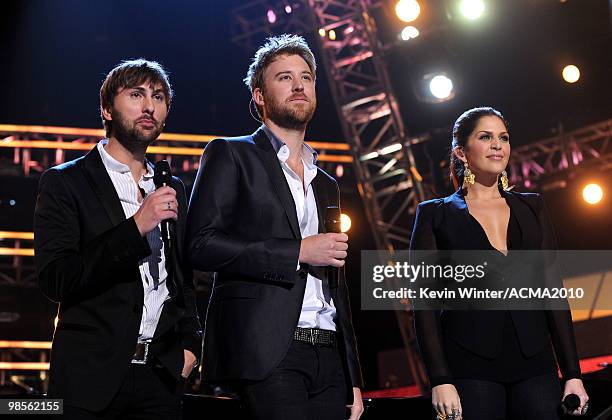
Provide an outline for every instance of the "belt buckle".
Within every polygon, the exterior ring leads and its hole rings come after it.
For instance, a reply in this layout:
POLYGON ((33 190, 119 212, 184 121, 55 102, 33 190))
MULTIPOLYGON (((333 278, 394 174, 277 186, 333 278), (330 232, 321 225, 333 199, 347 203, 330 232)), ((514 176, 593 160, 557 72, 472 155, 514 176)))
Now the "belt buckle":
POLYGON ((310 342, 313 347, 315 344, 314 331, 315 330, 311 328, 310 331, 310 342))
POLYGON ((144 354, 142 358, 143 359, 137 359, 133 358, 132 361, 133 364, 139 364, 144 365, 146 364, 148 360, 149 344, 148 342, 143 342, 145 343, 137 343, 139 344, 143 344, 144 346, 144 354))

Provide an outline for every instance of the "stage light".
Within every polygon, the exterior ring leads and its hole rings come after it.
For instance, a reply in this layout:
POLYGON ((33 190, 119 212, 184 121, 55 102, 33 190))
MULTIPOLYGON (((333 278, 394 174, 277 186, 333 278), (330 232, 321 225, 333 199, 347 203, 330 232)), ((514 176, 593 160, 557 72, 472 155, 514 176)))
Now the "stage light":
POLYGON ((452 100, 455 96, 461 92, 462 83, 461 74, 454 71, 452 63, 437 62, 432 64, 430 68, 430 72, 424 74, 417 79, 412 81, 412 85, 414 93, 418 100, 425 103, 438 104, 452 100))
POLYGON ((342 213, 341 216, 340 225, 341 223, 341 232, 345 233, 349 231, 352 223, 350 217, 346 214, 342 213))
POLYGON ((321 37, 325 37, 326 33, 326 32, 324 28, 320 28, 318 32, 321 37))
POLYGON ((444 75, 435 75, 431 80, 429 84, 429 89, 432 95, 436 98, 440 100, 445 100, 450 99, 453 92, 453 84, 451 79, 444 75))
POLYGON ((459 8, 464 17, 468 19, 473 20, 477 19, 483 15, 485 8, 485 4, 483 0, 462 0, 459 6, 459 8))
POLYGON ((288 15, 289 14, 292 12, 292 7, 290 5, 286 5, 285 7, 285 11, 288 15))
POLYGON ((335 30, 331 30, 328 32, 328 36, 330 40, 334 41, 336 39, 336 35, 335 30))
POLYGON ((404 41, 409 41, 407 40, 413 39, 419 36, 419 31, 416 27, 412 26, 407 26, 401 31, 400 36, 400 38, 404 41))
POLYGON ((385 155, 396 152, 402 149, 402 144, 400 143, 396 143, 391 145, 384 147, 379 151, 379 155, 385 155))
POLYGON ((603 190, 598 184, 592 183, 585 186, 582 191, 583 199, 589 204, 594 205, 600 202, 603 197, 603 190))
POLYGON ((419 3, 415 0, 399 0, 395 7, 395 11, 398 18, 403 21, 408 23, 413 21, 417 19, 420 13, 420 7, 419 3))
POLYGON ((580 77, 580 71, 578 67, 574 65, 568 65, 563 68, 562 72, 562 76, 564 80, 568 83, 574 83, 578 81, 580 77))
POLYGON ((270 8, 267 12, 267 19, 270 24, 274 24, 276 22, 277 18, 275 12, 271 9, 270 8))
POLYGON ((379 155, 380 154, 376 151, 365 154, 359 158, 361 161, 365 161, 377 158, 379 155))
POLYGON ((343 177, 344 173, 344 168, 342 164, 338 164, 335 170, 336 178, 340 178, 343 177))

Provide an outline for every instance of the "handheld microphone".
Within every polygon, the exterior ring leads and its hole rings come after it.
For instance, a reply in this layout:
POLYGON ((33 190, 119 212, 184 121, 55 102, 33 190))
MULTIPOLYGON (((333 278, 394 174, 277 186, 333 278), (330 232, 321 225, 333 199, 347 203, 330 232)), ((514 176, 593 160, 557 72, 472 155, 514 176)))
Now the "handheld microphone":
MULTIPOLYGON (((171 182, 172 176, 171 169, 169 164, 166 160, 162 160, 157 162, 154 169, 154 182, 156 189, 160 188, 164 186, 169 186, 171 182)), ((169 249, 171 245, 171 235, 170 220, 162 220, 161 225, 162 239, 164 242, 165 246, 169 249)))
MULTIPOLYGON (((340 224, 340 211, 339 207, 335 206, 327 206, 325 214, 325 227, 326 233, 341 233, 340 224)), ((334 267, 327 267, 327 273, 328 281, 330 289, 338 287, 338 268, 334 267)))
POLYGON ((577 409, 580 405, 580 398, 575 394, 568 394, 563 400, 562 404, 565 409, 567 412, 571 412, 577 409))

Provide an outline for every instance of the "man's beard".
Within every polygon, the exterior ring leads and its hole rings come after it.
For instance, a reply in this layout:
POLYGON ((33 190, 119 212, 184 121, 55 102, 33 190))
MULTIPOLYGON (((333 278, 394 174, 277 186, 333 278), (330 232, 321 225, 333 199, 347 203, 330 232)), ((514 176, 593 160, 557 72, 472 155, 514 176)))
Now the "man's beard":
POLYGON ((163 121, 154 120, 155 129, 151 130, 145 130, 140 127, 136 123, 132 123, 123 118, 122 114, 114 110, 112 112, 113 130, 116 138, 120 144, 133 154, 144 154, 147 148, 160 134, 163 128, 163 121))
POLYGON ((305 102, 302 107, 293 107, 285 102, 277 102, 271 97, 267 97, 264 94, 266 116, 279 126, 288 129, 294 129, 305 130, 306 126, 313 116, 316 106, 316 99, 313 99, 309 102, 305 102))

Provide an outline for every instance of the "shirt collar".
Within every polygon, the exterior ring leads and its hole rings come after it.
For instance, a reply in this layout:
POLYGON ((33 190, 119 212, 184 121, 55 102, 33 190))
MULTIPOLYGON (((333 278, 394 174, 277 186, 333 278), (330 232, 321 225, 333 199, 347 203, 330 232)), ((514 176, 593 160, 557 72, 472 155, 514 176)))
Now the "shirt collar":
MULTIPOLYGON (((106 151, 104 146, 108 143, 108 139, 102 139, 97 145, 98 152, 99 152, 104 165, 107 169, 107 170, 120 173, 127 173, 131 172, 130 167, 127 165, 118 161, 113 157, 106 151)), ((142 179, 147 180, 153 177, 154 173, 153 167, 149 161, 145 159, 146 167, 146 171, 142 179)))
MULTIPOLYGON (((286 145, 279 137, 275 135, 272 131, 267 125, 263 124, 262 127, 263 130, 267 135, 277 155, 283 162, 286 161, 286 158, 282 159, 280 158, 279 154, 281 151, 282 147, 286 145)), ((303 142, 302 156, 305 162, 308 166, 312 166, 316 165, 317 158, 318 154, 312 147, 305 142, 303 142)))

